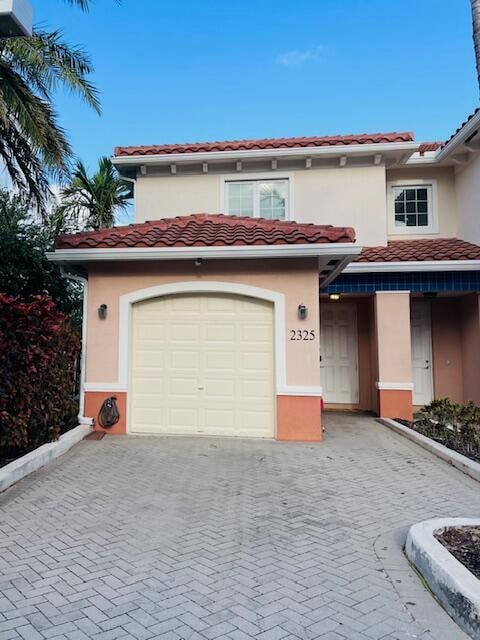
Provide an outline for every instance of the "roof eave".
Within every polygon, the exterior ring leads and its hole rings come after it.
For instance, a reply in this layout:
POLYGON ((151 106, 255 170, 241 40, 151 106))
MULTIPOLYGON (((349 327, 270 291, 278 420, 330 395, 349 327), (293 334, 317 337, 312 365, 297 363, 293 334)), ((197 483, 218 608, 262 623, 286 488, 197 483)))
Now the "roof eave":
POLYGON ((442 147, 435 153, 436 161, 439 162, 445 160, 470 138, 480 127, 480 109, 476 114, 472 116, 454 136, 442 147))
POLYGON ((362 247, 352 243, 343 243, 327 242, 314 244, 256 245, 242 245, 174 247, 96 248, 80 248, 58 249, 46 254, 48 259, 53 262, 68 263, 83 263, 103 261, 189 260, 194 260, 199 258, 210 259, 230 259, 307 257, 340 256, 353 258, 361 253, 362 247))
POLYGON ((277 158, 314 157, 361 156, 368 156, 373 154, 396 155, 400 152, 402 156, 402 162, 406 162, 409 157, 419 149, 420 143, 414 142, 394 142, 390 143, 380 143, 303 147, 245 150, 159 154, 124 156, 112 156, 112 162, 119 169, 125 166, 148 165, 168 165, 178 163, 196 163, 228 160, 266 159, 277 158))
POLYGON ((454 271, 480 271, 480 260, 446 260, 424 261, 419 260, 417 261, 360 262, 355 262, 351 263, 346 267, 345 272, 349 274, 372 273, 405 272, 415 272, 454 271))

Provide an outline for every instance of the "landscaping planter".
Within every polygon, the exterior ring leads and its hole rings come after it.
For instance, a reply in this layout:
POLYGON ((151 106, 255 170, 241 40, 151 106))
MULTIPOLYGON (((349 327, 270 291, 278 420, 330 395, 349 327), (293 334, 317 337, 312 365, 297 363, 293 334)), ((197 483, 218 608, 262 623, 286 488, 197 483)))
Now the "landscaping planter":
POLYGON ((421 574, 432 591, 445 609, 461 628, 475 640, 480 640, 480 580, 459 561, 450 552, 436 537, 443 534, 447 528, 474 527, 480 527, 480 519, 462 518, 449 518, 424 521, 411 527, 407 536, 405 551, 408 558, 421 574))
POLYGON ((378 421, 403 436, 414 442, 450 464, 472 478, 480 482, 480 463, 476 462, 457 452, 419 433, 395 420, 386 418, 379 418, 378 421))

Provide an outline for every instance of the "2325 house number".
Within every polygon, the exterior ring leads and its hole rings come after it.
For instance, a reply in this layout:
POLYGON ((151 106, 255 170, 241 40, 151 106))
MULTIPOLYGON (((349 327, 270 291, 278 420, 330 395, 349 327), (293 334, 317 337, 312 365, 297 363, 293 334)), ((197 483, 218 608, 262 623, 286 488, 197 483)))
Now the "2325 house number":
POLYGON ((315 334, 315 330, 313 329, 308 330, 308 329, 301 330, 297 330, 291 329, 290 332, 290 341, 310 341, 315 340, 316 335, 315 334))

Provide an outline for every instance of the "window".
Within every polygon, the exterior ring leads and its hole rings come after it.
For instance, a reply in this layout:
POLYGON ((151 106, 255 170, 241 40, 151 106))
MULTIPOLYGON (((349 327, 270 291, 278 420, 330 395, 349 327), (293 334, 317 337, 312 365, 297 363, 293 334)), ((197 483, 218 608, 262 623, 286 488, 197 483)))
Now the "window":
POLYGON ((272 219, 286 219, 288 212, 288 179, 279 180, 255 180, 225 181, 226 197, 226 212, 231 215, 261 217, 272 219))
POLYGON ((429 233, 436 231, 433 206, 433 184, 423 184, 406 183, 402 184, 396 184, 391 186, 392 203, 392 208, 390 229, 391 233, 420 233, 424 232, 429 233))

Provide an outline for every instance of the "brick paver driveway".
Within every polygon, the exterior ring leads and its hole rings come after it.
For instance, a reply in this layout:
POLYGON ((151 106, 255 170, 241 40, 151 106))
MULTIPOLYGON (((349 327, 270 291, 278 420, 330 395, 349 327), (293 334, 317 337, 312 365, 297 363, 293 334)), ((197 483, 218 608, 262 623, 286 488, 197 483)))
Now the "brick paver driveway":
MULTIPOLYGON (((366 417, 332 416, 327 419, 327 436, 323 444, 294 444, 232 439, 112 437, 81 443, 63 457, 0 495, 0 639, 169 638, 262 638, 380 639, 439 638, 429 625, 445 615, 419 585, 398 549, 398 558, 388 558, 388 533, 429 516, 480 515, 480 485, 366 417), (398 588, 407 579, 416 581, 408 599, 398 588)), ((449 640, 466 637, 453 626, 444 633, 449 640)))

